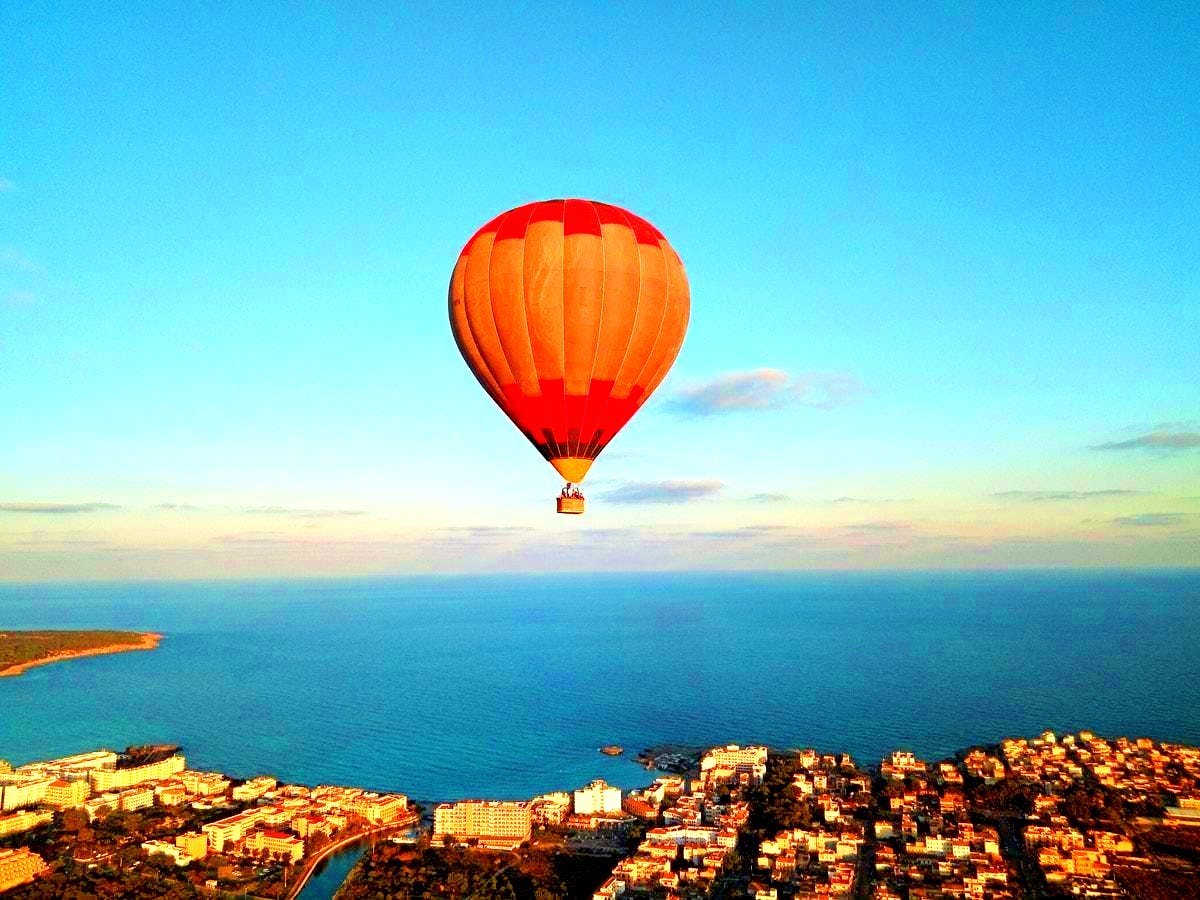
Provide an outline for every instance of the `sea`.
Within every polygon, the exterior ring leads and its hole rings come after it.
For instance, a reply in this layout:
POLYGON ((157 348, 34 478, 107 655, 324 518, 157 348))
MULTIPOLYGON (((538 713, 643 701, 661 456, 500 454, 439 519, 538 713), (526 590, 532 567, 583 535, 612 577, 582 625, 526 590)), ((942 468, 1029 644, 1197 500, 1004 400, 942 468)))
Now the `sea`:
POLYGON ((162 632, 158 650, 76 659, 0 679, 0 756, 14 764, 92 749, 147 743, 180 743, 192 767, 308 784, 344 784, 405 793, 416 799, 519 798, 578 787, 597 777, 629 789, 653 779, 632 757, 645 746, 753 743, 850 753, 865 765, 900 747, 935 760, 977 743, 1079 729, 1200 744, 1200 570, 728 574, 601 574, 566 572, 534 576, 415 577, 367 579, 0 585, 0 628, 119 628, 162 632), (599 754, 608 743, 626 747, 624 757, 599 754))

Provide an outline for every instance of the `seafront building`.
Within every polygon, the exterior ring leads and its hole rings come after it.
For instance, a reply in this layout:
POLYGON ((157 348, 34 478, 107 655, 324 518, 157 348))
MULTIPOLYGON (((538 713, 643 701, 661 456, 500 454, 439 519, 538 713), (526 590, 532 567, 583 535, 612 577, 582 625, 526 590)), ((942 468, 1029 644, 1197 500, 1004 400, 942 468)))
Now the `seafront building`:
MULTIPOLYGON (((1030 871, 1060 892, 1093 897, 1152 896, 1161 863, 1146 851, 1146 840, 1189 841, 1200 824, 1200 749, 1153 741, 1045 733, 1034 739, 1007 739, 996 749, 973 749, 955 760, 927 763, 906 750, 889 754, 872 773, 856 770, 850 758, 805 749, 787 754, 789 782, 772 779, 770 793, 804 805, 801 825, 769 835, 746 870, 726 871, 726 861, 750 817, 750 789, 764 780, 767 764, 765 747, 716 746, 699 759, 699 778, 666 775, 627 796, 599 779, 576 791, 542 795, 528 802, 471 800, 440 805, 434 812, 433 845, 453 842, 506 851, 533 839, 533 823, 556 831, 550 842, 583 852, 624 850, 628 825, 641 817, 646 831, 635 853, 617 863, 593 900, 630 900, 664 893, 669 900, 696 900, 735 883, 757 900, 854 895, 881 900, 938 895, 987 900, 1020 896, 1030 871), (1102 783, 1107 799, 1156 811, 1130 826, 1078 813, 1079 787, 1102 783), (979 787, 1011 779, 1029 809, 1003 854, 998 830, 988 825, 997 795, 1011 794, 979 787)), ((340 786, 279 785, 268 775, 235 785, 221 773, 181 770, 182 756, 163 760, 170 775, 88 795, 97 773, 117 772, 114 753, 100 751, 0 772, 0 786, 20 808, 0 814, 0 835, 21 833, 52 822, 57 809, 81 808, 95 818, 110 812, 189 803, 206 816, 231 813, 192 832, 149 841, 133 834, 146 856, 167 856, 180 868, 219 851, 218 867, 249 857, 302 861, 307 840, 396 823, 416 824, 406 796, 340 786)), ((47 868, 27 847, 0 853, 0 878, 29 880, 47 868)), ((102 860, 116 848, 110 837, 93 857, 102 860)), ((54 867, 49 876, 58 885, 63 874, 54 867)))
POLYGON ((523 801, 465 800, 454 803, 439 804, 435 809, 433 843, 440 846, 445 844, 448 839, 492 849, 511 850, 528 841, 533 833, 530 803, 523 801))
POLYGON ((40 856, 25 847, 14 849, 0 849, 0 893, 16 886, 33 880, 48 868, 45 862, 40 856))
MULTIPOLYGON (((319 836, 331 838, 348 829, 362 830, 395 824, 415 824, 417 820, 404 794, 375 792, 356 787, 279 785, 273 776, 260 776, 236 785, 223 773, 188 770, 183 755, 175 754, 145 765, 120 767, 123 757, 111 751, 103 750, 35 763, 0 773, 0 805, 6 800, 15 808, 0 816, 0 835, 18 834, 53 821, 55 810, 80 808, 93 820, 113 812, 145 809, 157 804, 166 808, 188 804, 200 811, 230 808, 230 814, 202 826, 200 830, 153 840, 138 840, 145 856, 166 856, 181 868, 218 851, 236 858, 267 856, 297 864, 305 856, 306 840, 319 836)), ((26 854, 26 849, 3 856, 13 885, 46 870, 36 854, 26 854)))
POLYGON ((231 780, 220 772, 203 772, 183 769, 174 777, 183 787, 188 794, 203 796, 217 796, 225 794, 230 788, 231 780))
POLYGON ((761 783, 765 775, 768 751, 766 746, 752 746, 743 748, 737 745, 733 744, 709 750, 702 758, 700 766, 700 778, 702 786, 707 789, 733 782, 743 786, 751 787, 761 783))
POLYGON ((381 795, 371 792, 363 792, 351 798, 340 807, 347 813, 360 816, 373 826, 393 822, 400 818, 407 810, 408 800, 407 796, 396 794, 381 795))
POLYGON ((116 767, 120 755, 113 751, 104 749, 54 759, 30 763, 17 768, 18 773, 45 775, 70 780, 87 777, 87 773, 93 769, 106 768, 111 769, 116 767))
POLYGON ((662 826, 649 828, 634 855, 619 862, 608 879, 593 894, 593 900, 615 900, 628 894, 640 897, 665 889, 669 898, 707 897, 715 881, 722 875, 728 854, 736 847, 740 832, 749 820, 750 808, 743 795, 747 788, 762 781, 766 770, 766 748, 729 746, 710 749, 701 759, 701 776, 694 790, 685 794, 686 781, 678 776, 665 776, 631 797, 639 816, 653 822, 662 803, 662 826))
POLYGON ((561 826, 570 814, 573 801, 572 794, 563 791, 536 796, 530 802, 532 823, 537 825, 561 826))
POLYGON ((102 792, 127 788, 147 781, 160 780, 182 772, 185 768, 185 758, 181 755, 174 755, 160 761, 144 765, 121 768, 94 768, 88 770, 88 776, 95 791, 102 792))
POLYGON ((584 816, 618 814, 622 813, 622 792, 620 788, 609 786, 603 779, 593 781, 585 787, 574 792, 574 814, 584 816))
POLYGON ((241 802, 247 802, 255 800, 274 790, 277 785, 277 780, 269 776, 260 776, 235 787, 230 791, 230 795, 233 800, 241 802))

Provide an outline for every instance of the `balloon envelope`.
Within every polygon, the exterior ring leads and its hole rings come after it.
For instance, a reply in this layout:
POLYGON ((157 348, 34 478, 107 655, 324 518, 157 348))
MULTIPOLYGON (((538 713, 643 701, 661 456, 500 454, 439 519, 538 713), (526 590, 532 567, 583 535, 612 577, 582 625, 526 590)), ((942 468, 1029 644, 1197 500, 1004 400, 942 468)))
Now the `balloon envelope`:
POLYGON ((454 269, 449 290, 449 311, 454 337, 465 360, 487 393, 567 481, 582 482, 591 464, 666 376, 680 349, 689 319, 690 299, 684 267, 677 253, 653 225, 622 208, 588 200, 562 199, 531 203, 505 212, 483 226, 466 244, 454 269))

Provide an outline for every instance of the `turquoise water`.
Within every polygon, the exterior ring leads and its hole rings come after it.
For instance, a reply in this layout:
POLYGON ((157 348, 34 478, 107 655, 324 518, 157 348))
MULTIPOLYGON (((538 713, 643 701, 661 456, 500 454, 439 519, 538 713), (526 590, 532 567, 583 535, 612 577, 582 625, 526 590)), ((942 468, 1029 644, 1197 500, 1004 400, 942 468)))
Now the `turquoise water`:
POLYGON ((603 777, 624 787, 645 783, 647 774, 628 759, 600 756, 598 746, 750 741, 844 749, 869 762, 900 745, 937 757, 975 741, 1079 727, 1200 743, 1200 571, 1076 573, 573 576, 0 586, 0 627, 114 627, 162 631, 167 636, 157 651, 96 657, 43 667, 0 682, 0 756, 18 762, 100 746, 162 741, 182 743, 191 763, 244 776, 265 772, 304 783, 334 782, 403 791, 417 798, 522 797, 603 777))

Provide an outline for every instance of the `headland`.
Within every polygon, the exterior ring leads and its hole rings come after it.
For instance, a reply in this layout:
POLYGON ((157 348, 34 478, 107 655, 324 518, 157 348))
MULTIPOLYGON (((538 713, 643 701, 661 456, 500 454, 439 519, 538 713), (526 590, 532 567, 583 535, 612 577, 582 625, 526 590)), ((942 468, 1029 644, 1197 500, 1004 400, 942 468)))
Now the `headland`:
POLYGON ((95 630, 6 630, 0 632, 0 677, 19 675, 33 667, 82 657, 134 651, 155 649, 164 635, 153 632, 95 630))

